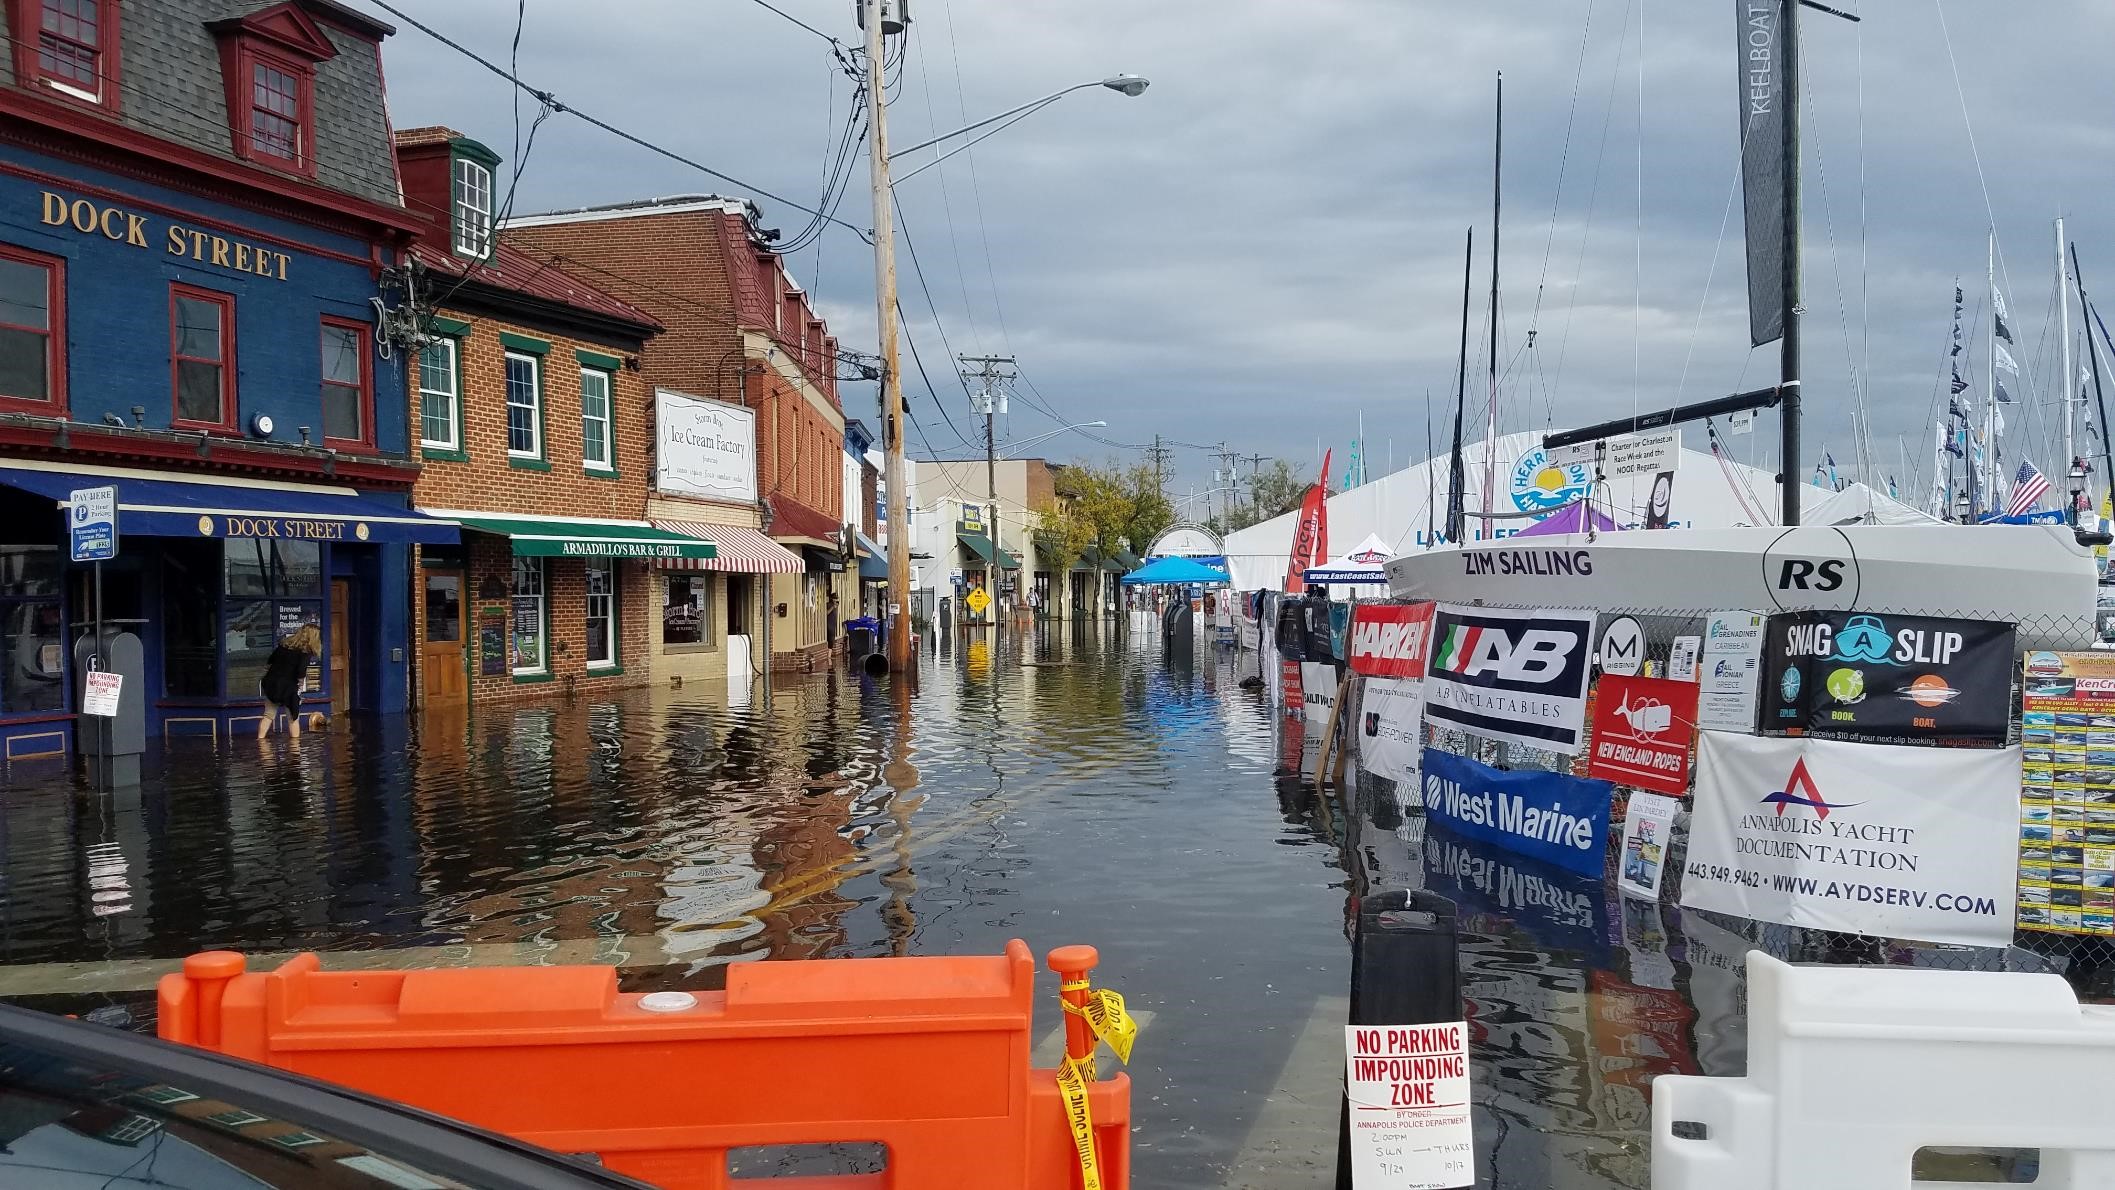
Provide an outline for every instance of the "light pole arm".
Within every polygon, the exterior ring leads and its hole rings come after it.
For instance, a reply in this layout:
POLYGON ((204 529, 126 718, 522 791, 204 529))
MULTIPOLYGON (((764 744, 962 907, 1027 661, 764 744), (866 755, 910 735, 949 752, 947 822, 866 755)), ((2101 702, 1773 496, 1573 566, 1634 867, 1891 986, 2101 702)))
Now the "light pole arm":
POLYGON ((1075 91, 1104 85, 1100 80, 1071 86, 988 118, 905 148, 892 150, 889 154, 889 159, 892 163, 899 158, 963 134, 1007 119, 1055 101, 1065 95, 1075 91))
POLYGON ((1011 127, 1062 97, 1062 91, 1058 96, 1046 99, 1019 111, 1004 123, 988 129, 960 145, 956 145, 928 161, 892 179, 892 187, 942 163, 954 156, 1011 127))

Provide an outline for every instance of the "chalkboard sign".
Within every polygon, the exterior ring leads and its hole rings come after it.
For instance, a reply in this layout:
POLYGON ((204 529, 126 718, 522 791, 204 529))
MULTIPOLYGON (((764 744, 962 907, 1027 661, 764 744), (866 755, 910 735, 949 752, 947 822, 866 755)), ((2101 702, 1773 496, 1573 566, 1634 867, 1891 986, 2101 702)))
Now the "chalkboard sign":
POLYGON ((482 676, 499 676, 508 673, 508 638, 506 613, 501 607, 480 608, 480 619, 478 635, 479 671, 482 676))

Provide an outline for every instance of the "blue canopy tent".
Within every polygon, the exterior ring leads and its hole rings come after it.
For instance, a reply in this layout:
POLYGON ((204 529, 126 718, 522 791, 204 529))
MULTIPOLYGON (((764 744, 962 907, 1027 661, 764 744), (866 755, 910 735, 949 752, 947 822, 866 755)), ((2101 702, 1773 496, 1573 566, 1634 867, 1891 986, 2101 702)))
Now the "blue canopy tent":
POLYGON ((1155 559, 1121 579, 1122 585, 1178 585, 1229 584, 1231 580, 1227 572, 1209 567, 1185 557, 1170 556, 1155 559))

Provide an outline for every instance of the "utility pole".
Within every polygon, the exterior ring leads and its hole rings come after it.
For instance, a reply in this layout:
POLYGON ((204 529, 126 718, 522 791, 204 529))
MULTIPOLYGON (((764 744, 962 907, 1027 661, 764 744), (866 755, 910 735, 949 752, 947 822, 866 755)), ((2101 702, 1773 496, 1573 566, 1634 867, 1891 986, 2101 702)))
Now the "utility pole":
POLYGON ((1250 506, 1258 521, 1264 519, 1260 502, 1260 497, 1256 490, 1259 476, 1260 465, 1268 456, 1255 454, 1247 456, 1235 456, 1235 462, 1246 461, 1251 465, 1250 506))
MULTIPOLYGON (((860 0, 865 37, 872 210, 877 294, 877 333, 881 350, 884 415, 885 480, 887 487, 887 513, 890 524, 887 651, 890 671, 900 673, 912 670, 910 603, 910 539, 904 473, 904 409, 896 317, 897 295, 883 63, 885 0, 860 0)), ((901 22, 901 8, 891 14, 901 22)))
POLYGON ((1149 455, 1155 474, 1156 488, 1164 493, 1166 465, 1168 459, 1172 454, 1172 448, 1162 446, 1162 435, 1155 433, 1153 445, 1149 449, 1149 455))
MULTIPOLYGON (((965 380, 975 379, 979 387, 972 395, 972 411, 983 415, 987 450, 987 522, 995 553, 1003 553, 999 529, 999 508, 996 492, 995 414, 1007 411, 1005 382, 1015 378, 1015 359, 1010 356, 958 356, 965 380)), ((995 557, 986 569, 986 594, 997 601, 1002 571, 995 557)), ((995 625, 1000 620, 995 607, 991 620, 995 625)))

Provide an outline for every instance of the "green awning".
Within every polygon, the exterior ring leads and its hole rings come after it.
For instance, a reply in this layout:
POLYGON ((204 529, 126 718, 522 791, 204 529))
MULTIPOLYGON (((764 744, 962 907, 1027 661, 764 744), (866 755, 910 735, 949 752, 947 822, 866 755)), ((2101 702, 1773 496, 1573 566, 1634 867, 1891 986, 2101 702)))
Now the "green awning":
POLYGON ((717 546, 711 541, 658 528, 643 522, 613 521, 559 521, 450 512, 450 518, 460 522, 464 529, 509 537, 515 557, 551 557, 652 558, 709 560, 717 557, 717 546))
POLYGON ((1111 572, 1120 574, 1126 572, 1129 568, 1113 557, 1102 559, 1101 565, 1102 569, 1111 572))
POLYGON ((1073 564, 1072 569, 1076 571, 1093 571, 1100 569, 1100 552, 1095 546, 1086 546, 1073 564))
POLYGON ((967 548, 978 558, 987 564, 993 563, 996 559, 997 548, 988 536, 974 532, 958 532, 958 542, 967 548))
POLYGON ((1114 557, 1126 572, 1127 571, 1138 568, 1142 562, 1140 558, 1128 550, 1119 550, 1114 557))
POLYGON ((998 551, 998 564, 1002 569, 1017 570, 1021 568, 1021 562, 1017 556, 1002 549, 998 551))

